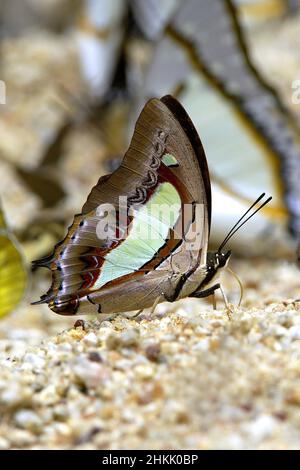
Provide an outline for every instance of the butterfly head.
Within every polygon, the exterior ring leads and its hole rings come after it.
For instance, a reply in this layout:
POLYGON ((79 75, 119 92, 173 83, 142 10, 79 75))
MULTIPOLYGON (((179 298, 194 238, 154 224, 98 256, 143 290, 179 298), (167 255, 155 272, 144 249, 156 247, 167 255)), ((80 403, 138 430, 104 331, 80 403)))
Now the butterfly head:
POLYGON ((218 271, 227 266, 229 259, 231 255, 231 251, 224 252, 217 250, 219 251, 211 251, 207 253, 207 265, 206 267, 207 271, 207 275, 210 279, 214 278, 218 271))
POLYGON ((227 251, 228 252, 214 251, 208 252, 207 257, 207 263, 208 271, 213 272, 211 271, 216 271, 221 268, 225 267, 228 263, 229 259, 231 255, 231 250, 227 251))

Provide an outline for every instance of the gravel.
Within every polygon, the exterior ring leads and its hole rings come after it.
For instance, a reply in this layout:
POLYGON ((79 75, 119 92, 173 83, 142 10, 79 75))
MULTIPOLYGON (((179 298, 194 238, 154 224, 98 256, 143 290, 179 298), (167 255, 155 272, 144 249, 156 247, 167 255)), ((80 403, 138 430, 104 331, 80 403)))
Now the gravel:
MULTIPOLYGON (((137 319, 128 319, 120 315, 110 322, 87 318, 77 323, 75 317, 64 320, 41 307, 23 306, 17 314, 0 323, 1 364, 0 373, 0 449, 132 449, 196 448, 201 449, 298 449, 300 445, 300 303, 292 301, 299 295, 299 273, 293 265, 285 265, 286 279, 279 276, 282 271, 282 263, 278 261, 241 260, 235 262, 235 269, 243 279, 246 292, 243 307, 235 308, 232 321, 228 320, 221 299, 215 312, 205 300, 188 299, 172 304, 160 304, 151 319, 146 313, 137 319), (48 316, 50 321, 37 323, 36 308, 41 317, 48 316), (19 319, 18 335, 13 329, 19 319)), ((225 287, 231 299, 235 300, 234 288, 225 276, 225 287)))

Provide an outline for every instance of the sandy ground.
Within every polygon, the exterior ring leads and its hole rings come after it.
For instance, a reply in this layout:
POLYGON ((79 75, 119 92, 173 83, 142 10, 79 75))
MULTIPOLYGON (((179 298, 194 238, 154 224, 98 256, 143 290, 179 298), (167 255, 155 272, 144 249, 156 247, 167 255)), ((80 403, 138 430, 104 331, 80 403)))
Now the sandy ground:
MULTIPOLYGON (((153 317, 149 318, 146 311, 139 320, 131 320, 118 316, 113 321, 85 320, 83 325, 73 326, 77 318, 66 319, 41 308, 24 305, 17 313, 1 322, 0 331, 1 369, 0 374, 0 448, 127 449, 137 448, 142 449, 190 448, 205 449, 243 449, 248 448, 300 449, 300 303, 292 301, 299 296, 299 271, 291 265, 282 262, 251 260, 232 263, 242 279, 245 287, 244 307, 234 310, 233 320, 229 321, 220 301, 219 310, 213 311, 211 306, 203 300, 188 299, 172 304, 160 304, 153 317)), ((225 283, 230 299, 236 303, 237 287, 226 275, 225 283)))

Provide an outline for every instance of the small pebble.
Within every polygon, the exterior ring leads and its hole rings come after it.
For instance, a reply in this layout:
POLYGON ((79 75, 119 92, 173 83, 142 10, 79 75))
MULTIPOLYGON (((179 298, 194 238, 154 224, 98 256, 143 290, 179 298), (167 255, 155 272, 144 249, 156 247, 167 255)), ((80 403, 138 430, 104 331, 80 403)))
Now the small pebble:
POLYGON ((92 346, 96 346, 98 342, 98 339, 94 332, 89 332, 83 339, 83 341, 87 344, 92 346))
POLYGON ((84 320, 80 319, 79 319, 74 323, 74 327, 75 329, 78 328, 83 328, 81 329, 85 330, 85 325, 84 320))
POLYGON ((14 418, 16 425, 24 429, 35 432, 41 430, 42 424, 42 422, 39 416, 33 411, 24 409, 25 410, 21 410, 16 413, 14 418))
POLYGON ((100 354, 96 351, 90 351, 88 355, 88 359, 93 362, 97 362, 99 363, 103 362, 103 360, 100 354))
POLYGON ((77 378, 88 388, 97 388, 104 380, 108 378, 107 371, 103 366, 95 362, 91 361, 86 358, 79 358, 76 362, 73 368, 73 371, 77 378))
POLYGON ((23 359, 24 363, 28 363, 31 364, 33 368, 38 369, 43 369, 45 366, 46 361, 45 361, 44 357, 39 356, 38 354, 30 353, 26 353, 23 359))
POLYGON ((270 437, 274 431, 277 423, 275 419, 271 416, 265 415, 260 415, 256 420, 244 427, 246 431, 255 444, 257 444, 266 439, 270 437))
POLYGON ((300 340, 300 325, 294 325, 296 326, 292 326, 289 330, 289 333, 292 340, 300 340))
POLYGON ((146 347, 145 352, 146 356, 150 361, 157 362, 160 356, 161 351, 159 343, 152 343, 146 347))

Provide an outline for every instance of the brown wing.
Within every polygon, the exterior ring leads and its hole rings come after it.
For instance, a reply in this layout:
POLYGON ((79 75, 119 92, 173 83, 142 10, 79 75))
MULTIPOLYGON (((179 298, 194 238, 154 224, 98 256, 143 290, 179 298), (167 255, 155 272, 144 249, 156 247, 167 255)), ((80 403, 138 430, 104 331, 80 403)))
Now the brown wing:
POLYGON ((53 276, 51 288, 41 301, 49 303, 50 308, 58 313, 67 314, 99 312, 126 311, 128 303, 132 304, 131 310, 145 306, 157 298, 158 284, 170 293, 176 282, 174 266, 188 258, 187 269, 195 269, 196 265, 205 262, 211 214, 211 200, 209 175, 205 155, 199 138, 188 116, 180 104, 169 95, 160 100, 152 99, 145 106, 138 118, 130 146, 121 165, 113 174, 102 177, 92 190, 80 214, 76 216, 65 239, 56 246, 54 252, 49 258, 37 261, 36 265, 50 267, 53 276), (97 235, 97 225, 101 219, 100 206, 110 204, 119 213, 119 196, 126 196, 128 207, 146 205, 163 183, 168 183, 180 197, 181 205, 180 217, 170 229, 171 235, 164 240, 157 253, 149 255, 150 243, 138 244, 138 250, 133 249, 131 253, 134 267, 128 274, 128 258, 110 261, 115 249, 120 249, 125 241, 112 236, 107 239, 101 238, 97 235), (182 239, 192 227, 196 220, 183 220, 183 205, 196 206, 201 205, 202 209, 201 230, 198 235, 201 241, 195 257, 185 253, 186 241, 182 239), (109 262, 110 277, 104 285, 98 288, 99 280, 109 262), (124 302, 128 286, 135 291, 136 302, 124 302), (179 239, 174 235, 183 226, 183 236, 179 239), (177 163, 173 165, 168 163, 168 157, 177 163))

